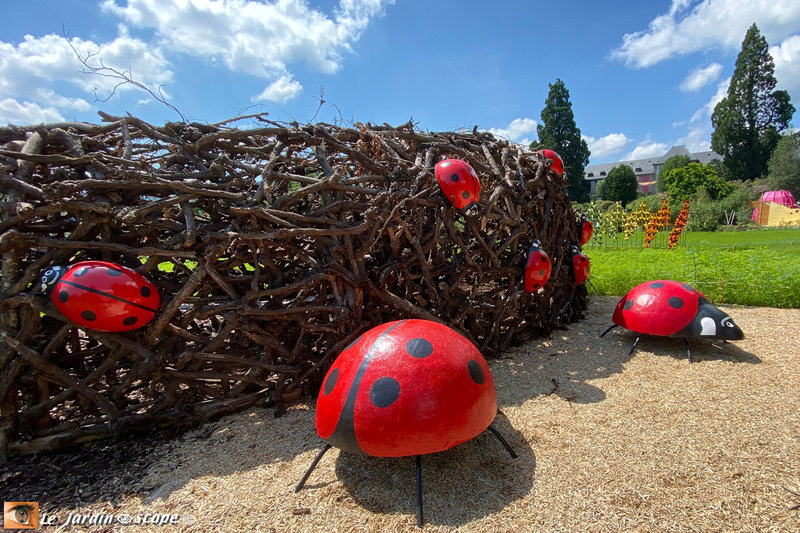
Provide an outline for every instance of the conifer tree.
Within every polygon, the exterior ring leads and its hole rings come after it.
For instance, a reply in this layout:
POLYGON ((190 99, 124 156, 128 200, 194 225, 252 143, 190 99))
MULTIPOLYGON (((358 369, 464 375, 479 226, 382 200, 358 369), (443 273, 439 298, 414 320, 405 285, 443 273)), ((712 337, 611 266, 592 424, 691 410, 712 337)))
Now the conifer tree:
POLYGON ((541 114, 541 124, 537 125, 538 141, 530 144, 533 150, 548 149, 556 151, 561 157, 564 163, 565 173, 569 181, 567 188, 568 194, 572 202, 585 202, 589 200, 590 184, 585 180, 584 169, 588 165, 590 152, 586 141, 582 139, 580 130, 576 125, 569 96, 569 92, 562 80, 557 79, 555 83, 549 85, 550 90, 541 114))
POLYGON ((752 179, 767 175, 767 163, 780 138, 780 132, 787 128, 795 110, 787 91, 775 89, 777 81, 774 75, 774 61, 770 55, 767 42, 754 22, 749 29, 743 41, 726 97, 717 104, 712 115, 712 149, 724 157, 730 179, 752 179))

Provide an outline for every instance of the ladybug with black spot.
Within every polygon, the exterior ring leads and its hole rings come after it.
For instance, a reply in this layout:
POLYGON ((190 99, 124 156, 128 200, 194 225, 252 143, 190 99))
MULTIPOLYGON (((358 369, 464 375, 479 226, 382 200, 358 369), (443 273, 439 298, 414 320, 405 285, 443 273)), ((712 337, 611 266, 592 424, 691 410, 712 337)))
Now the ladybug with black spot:
POLYGON ((153 319, 160 303, 160 296, 155 286, 142 275, 131 269, 114 263, 102 261, 83 261, 66 268, 59 266, 49 267, 42 276, 42 290, 49 295, 54 305, 66 318, 78 325, 93 330, 109 332, 121 332, 128 331, 141 327, 153 319))
POLYGON ((581 245, 585 245, 591 238, 593 234, 593 226, 592 224, 585 215, 581 215, 581 216, 577 223, 577 227, 578 233, 581 237, 581 245))
POLYGON ((591 269, 590 261, 586 255, 579 251, 578 247, 572 244, 571 248, 571 252, 573 264, 573 271, 575 282, 579 285, 585 282, 589 277, 591 269))
POLYGON ((564 164, 562 159, 559 154, 552 150, 548 149, 537 150, 537 153, 540 154, 551 161, 550 170, 554 171, 559 177, 563 176, 564 172, 564 164))
POLYGON ((536 292, 544 286, 550 277, 552 267, 551 262, 547 254, 541 247, 541 243, 538 239, 534 239, 528 255, 524 273, 524 288, 526 292, 531 293, 536 292))
MULTIPOLYGON (((693 362, 687 339, 692 338, 718 339, 725 341, 744 339, 744 334, 729 315, 713 305, 702 293, 690 285, 670 280, 656 280, 643 283, 631 289, 618 303, 612 317, 614 324, 603 333, 601 337, 618 325, 638 333, 660 336, 673 336, 685 339, 689 361, 693 362)), ((640 338, 638 336, 630 351, 632 355, 640 338)))
POLYGON ((463 160, 457 159, 446 159, 435 164, 435 174, 441 189, 447 198, 460 210, 466 209, 479 201, 481 185, 476 173, 470 164, 463 160))
POLYGON ((295 490, 299 491, 325 452, 332 446, 350 453, 381 457, 417 456, 418 525, 422 524, 420 455, 444 451, 473 438, 489 429, 515 458, 515 453, 491 425, 497 413, 496 393, 492 374, 482 355, 470 341, 445 325, 426 320, 408 319, 383 324, 366 332, 340 354, 326 375, 317 401, 315 423, 318 435, 327 442, 295 490))

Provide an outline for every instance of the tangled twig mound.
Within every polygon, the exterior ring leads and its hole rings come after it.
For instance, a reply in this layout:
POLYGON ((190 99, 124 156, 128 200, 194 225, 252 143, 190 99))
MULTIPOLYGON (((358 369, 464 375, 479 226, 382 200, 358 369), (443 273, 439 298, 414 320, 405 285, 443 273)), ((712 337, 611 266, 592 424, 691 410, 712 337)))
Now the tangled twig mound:
POLYGON ((0 128, 0 180, 3 192, 0 250, 2 254, 2 341, 0 345, 0 451, 4 455, 53 450, 66 445, 161 425, 188 426, 265 400, 281 409, 285 402, 315 392, 333 358, 362 332, 382 322, 411 316, 447 323, 472 341, 488 357, 581 317, 587 291, 572 280, 569 246, 579 240, 563 180, 548 170, 548 160, 485 133, 422 133, 409 124, 390 126, 283 125, 258 116, 242 117, 259 123, 251 128, 179 123, 156 127, 138 119, 104 116, 107 125, 72 123, 0 128), (64 318, 41 290, 41 274, 49 265, 66 265, 89 259, 112 261, 138 270, 158 287, 162 302, 153 322, 124 335, 82 329, 64 318), (432 170, 436 162, 446 157, 465 159, 476 169, 483 187, 479 205, 466 213, 457 212, 441 192, 432 170), (545 288, 531 295, 522 290, 527 250, 537 237, 553 262, 552 276, 545 288))

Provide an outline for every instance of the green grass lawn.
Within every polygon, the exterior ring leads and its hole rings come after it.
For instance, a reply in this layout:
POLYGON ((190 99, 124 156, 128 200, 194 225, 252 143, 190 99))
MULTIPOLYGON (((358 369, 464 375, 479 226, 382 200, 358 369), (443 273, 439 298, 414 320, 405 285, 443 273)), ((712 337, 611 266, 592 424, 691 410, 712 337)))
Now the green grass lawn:
POLYGON ((619 235, 616 243, 599 246, 588 244, 583 249, 590 259, 592 267, 590 280, 600 294, 622 296, 632 287, 646 281, 657 279, 670 279, 688 283, 704 293, 712 302, 787 308, 800 308, 800 230, 775 229, 769 230, 730 232, 687 232, 682 235, 679 246, 671 250, 666 249, 666 234, 660 234, 650 249, 641 246, 642 236, 636 236, 626 243, 619 235))

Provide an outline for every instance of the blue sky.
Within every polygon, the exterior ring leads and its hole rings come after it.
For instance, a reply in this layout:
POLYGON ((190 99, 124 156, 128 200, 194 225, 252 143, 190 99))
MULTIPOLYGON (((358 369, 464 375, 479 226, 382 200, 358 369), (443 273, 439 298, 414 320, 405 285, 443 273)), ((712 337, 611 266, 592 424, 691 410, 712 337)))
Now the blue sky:
POLYGON ((360 121, 398 125, 412 119, 422 131, 440 131, 479 128, 524 144, 538 138, 535 130, 550 84, 560 77, 569 89, 575 118, 592 151, 591 164, 663 155, 672 145, 684 144, 694 151, 709 150, 713 104, 723 97, 747 28, 755 21, 771 47, 780 88, 789 90, 794 105, 800 109, 800 2, 794 0, 561 1, 295 0, 2 0, 3 15, 0 19, 0 125, 75 120, 99 122, 98 109, 117 116, 128 112, 157 125, 181 117, 131 84, 115 87, 115 79, 83 73, 73 48, 93 65, 131 72, 134 79, 162 94, 190 120, 214 123, 245 113, 266 112, 276 121, 360 121))

